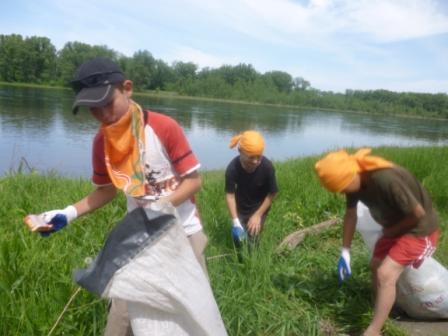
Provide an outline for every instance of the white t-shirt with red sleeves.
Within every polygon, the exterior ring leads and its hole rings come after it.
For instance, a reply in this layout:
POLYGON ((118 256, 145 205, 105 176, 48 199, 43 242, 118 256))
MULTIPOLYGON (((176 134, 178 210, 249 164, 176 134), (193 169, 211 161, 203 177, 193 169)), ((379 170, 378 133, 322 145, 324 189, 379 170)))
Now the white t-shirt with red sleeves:
MULTIPOLYGON (((173 119, 162 114, 150 111, 146 111, 145 140, 146 144, 145 161, 145 174, 146 180, 145 187, 147 196, 151 196, 162 197, 171 194, 177 187, 182 177, 199 169, 200 165, 189 144, 180 125, 173 119)), ((112 183, 107 171, 105 163, 104 146, 104 138, 101 132, 98 132, 94 139, 92 154, 93 168, 92 182, 98 186, 108 185, 112 183)), ((202 227, 196 206, 192 197, 176 207, 177 213, 187 235, 188 236, 202 230, 202 227)), ((142 206, 142 201, 127 195, 127 208, 129 212, 139 206, 142 206)))

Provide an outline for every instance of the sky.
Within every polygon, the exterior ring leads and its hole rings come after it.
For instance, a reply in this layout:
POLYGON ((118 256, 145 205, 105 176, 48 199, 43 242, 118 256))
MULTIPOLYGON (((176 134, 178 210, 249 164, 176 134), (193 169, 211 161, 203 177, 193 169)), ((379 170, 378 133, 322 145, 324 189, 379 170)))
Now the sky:
POLYGON ((68 42, 78 41, 93 45, 104 45, 129 57, 139 50, 147 50, 157 59, 161 59, 170 64, 174 61, 192 62, 201 67, 217 68, 222 65, 250 64, 260 73, 277 70, 308 80, 314 88, 326 91, 343 92, 347 89, 369 90, 382 89, 400 92, 448 93, 448 0, 165 0, 161 1, 145 0, 92 0, 88 1, 58 0, 16 0, 0 2, 0 34, 19 34, 24 37, 35 36, 47 36, 59 51, 68 42))

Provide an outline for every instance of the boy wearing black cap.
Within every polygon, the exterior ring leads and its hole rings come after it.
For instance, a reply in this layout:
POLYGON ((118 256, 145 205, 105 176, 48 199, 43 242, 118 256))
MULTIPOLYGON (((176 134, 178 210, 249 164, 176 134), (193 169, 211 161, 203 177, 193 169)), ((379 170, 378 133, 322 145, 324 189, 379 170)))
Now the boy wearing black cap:
MULTIPOLYGON (((75 114, 81 106, 86 106, 97 121, 101 124, 93 144, 93 172, 92 179, 96 189, 78 202, 61 210, 53 210, 41 214, 48 225, 41 226, 38 231, 44 231, 47 235, 57 231, 77 217, 93 211, 105 205, 115 197, 119 188, 127 195, 127 207, 129 212, 137 207, 156 209, 168 204, 174 207, 188 237, 194 252, 205 273, 207 273, 203 253, 207 243, 207 238, 203 232, 197 209, 194 203, 194 194, 201 188, 201 180, 198 170, 200 165, 178 123, 170 117, 151 111, 144 111, 131 99, 133 91, 133 83, 125 77, 118 65, 109 59, 99 57, 83 63, 78 69, 72 84, 76 97, 72 108, 75 114), (56 215, 65 219, 64 224, 60 226, 49 224, 56 215)), ((131 331, 125 302, 113 301, 108 318, 105 335, 130 335, 131 331)))

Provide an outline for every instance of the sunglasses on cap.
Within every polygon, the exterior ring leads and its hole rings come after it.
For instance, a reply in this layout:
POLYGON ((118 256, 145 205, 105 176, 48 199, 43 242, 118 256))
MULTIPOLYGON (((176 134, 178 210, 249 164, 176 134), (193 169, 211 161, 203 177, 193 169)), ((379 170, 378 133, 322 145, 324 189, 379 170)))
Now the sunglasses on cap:
POLYGON ((89 75, 89 76, 79 80, 75 80, 70 82, 72 88, 77 95, 82 89, 109 85, 118 83, 123 81, 124 79, 122 72, 116 71, 112 71, 110 72, 106 72, 96 73, 89 75))

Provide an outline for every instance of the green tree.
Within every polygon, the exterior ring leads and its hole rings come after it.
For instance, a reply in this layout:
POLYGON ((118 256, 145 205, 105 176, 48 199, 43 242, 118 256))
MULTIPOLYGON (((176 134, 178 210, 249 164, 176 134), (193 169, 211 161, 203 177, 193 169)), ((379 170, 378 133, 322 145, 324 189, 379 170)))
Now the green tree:
POLYGON ((26 54, 24 55, 22 67, 24 72, 24 80, 28 82, 48 82, 56 79, 56 48, 51 43, 49 39, 45 37, 40 37, 35 36, 25 39, 24 44, 26 54))
POLYGON ((198 68, 199 67, 195 64, 191 62, 185 62, 177 61, 173 63, 173 69, 177 80, 179 81, 183 81, 189 79, 195 79, 198 68))
POLYGON ((224 65, 212 72, 216 72, 216 74, 224 79, 227 83, 231 85, 235 85, 235 83, 239 81, 246 82, 253 82, 257 78, 258 74, 255 70, 251 65, 243 64, 243 63, 236 66, 224 65))
POLYGON ((60 81, 65 84, 69 83, 72 79, 77 68, 87 60, 96 57, 108 57, 118 62, 118 55, 115 51, 104 46, 93 46, 79 42, 67 42, 58 54, 58 76, 60 81))
POLYGON ((150 89, 156 90, 158 89, 162 90, 166 89, 168 85, 174 83, 176 77, 174 71, 168 64, 161 60, 156 60, 155 63, 153 76, 150 89))
POLYGON ((261 75, 249 64, 242 63, 235 66, 225 65, 215 69, 205 68, 199 71, 196 64, 189 62, 175 62, 170 66, 161 60, 155 60, 149 51, 144 50, 136 52, 131 58, 121 55, 105 46, 93 46, 79 42, 68 42, 58 53, 48 38, 35 36, 24 39, 20 34, 0 35, 0 80, 12 82, 57 82, 66 84, 72 79, 76 68, 86 60, 99 56, 108 57, 119 63, 129 78, 133 79, 137 89, 170 90, 189 95, 242 100, 257 102, 298 105, 312 107, 355 110, 376 113, 387 113, 432 116, 448 118, 448 96, 446 92, 437 94, 404 92, 400 93, 384 90, 359 90, 347 89, 345 94, 317 90, 311 87, 310 82, 302 77, 292 78, 290 74, 282 71, 271 71, 261 75))
POLYGON ((262 76, 264 77, 269 81, 271 81, 279 92, 286 93, 290 93, 293 87, 293 80, 291 75, 285 72, 281 71, 269 71, 271 72, 267 72, 262 76))
POLYGON ((22 82, 24 78, 23 60, 26 53, 25 48, 24 41, 21 35, 14 34, 10 35, 0 35, 0 79, 4 81, 13 82, 22 82))
POLYGON ((136 88, 141 89, 149 89, 153 87, 152 81, 155 73, 156 67, 156 62, 151 53, 145 50, 142 50, 135 52, 132 58, 128 59, 126 70, 128 77, 132 79, 136 88))
POLYGON ((292 85, 294 90, 306 90, 310 88, 311 86, 310 82, 301 77, 296 77, 295 79, 294 77, 293 83, 292 85))
POLYGON ((184 93, 191 92, 193 88, 197 74, 198 66, 191 62, 181 62, 175 61, 172 66, 174 72, 176 84, 174 86, 179 93, 184 93))

